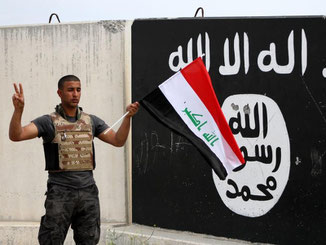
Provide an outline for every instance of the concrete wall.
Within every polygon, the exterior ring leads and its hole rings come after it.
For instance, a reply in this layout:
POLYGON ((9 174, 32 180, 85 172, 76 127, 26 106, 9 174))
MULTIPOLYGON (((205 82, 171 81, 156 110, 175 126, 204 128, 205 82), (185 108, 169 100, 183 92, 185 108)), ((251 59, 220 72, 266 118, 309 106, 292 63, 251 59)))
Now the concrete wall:
MULTIPOLYGON (((12 27, 0 27, 0 76, 1 88, 0 92, 2 120, 0 122, 0 222, 38 222, 44 213, 43 205, 45 198, 44 194, 46 190, 47 173, 44 169, 44 157, 41 138, 28 141, 16 143, 10 141, 8 137, 8 129, 13 109, 11 98, 14 91, 12 82, 21 82, 24 88, 25 98, 25 108, 22 121, 24 125, 39 116, 50 113, 60 101, 56 93, 58 79, 67 74, 75 74, 82 80, 82 96, 80 104, 86 112, 97 115, 111 125, 124 114, 126 103, 130 103, 130 32, 131 22, 119 21, 103 21, 90 23, 52 24, 12 27)), ((96 138, 95 142, 97 167, 94 173, 100 192, 102 222, 126 223, 130 217, 128 214, 129 204, 128 160, 127 156, 129 141, 126 147, 118 148, 108 145, 96 138)))

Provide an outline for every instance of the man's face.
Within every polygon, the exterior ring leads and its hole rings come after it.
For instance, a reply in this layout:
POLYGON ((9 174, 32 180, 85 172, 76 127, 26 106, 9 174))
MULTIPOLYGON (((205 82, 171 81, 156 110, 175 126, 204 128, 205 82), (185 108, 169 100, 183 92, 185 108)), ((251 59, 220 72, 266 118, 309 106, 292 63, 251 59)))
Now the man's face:
POLYGON ((58 89, 58 95, 60 96, 62 104, 67 107, 74 108, 76 108, 78 105, 80 99, 81 93, 81 86, 80 81, 66 81, 65 83, 64 81, 63 87, 62 89, 58 89))

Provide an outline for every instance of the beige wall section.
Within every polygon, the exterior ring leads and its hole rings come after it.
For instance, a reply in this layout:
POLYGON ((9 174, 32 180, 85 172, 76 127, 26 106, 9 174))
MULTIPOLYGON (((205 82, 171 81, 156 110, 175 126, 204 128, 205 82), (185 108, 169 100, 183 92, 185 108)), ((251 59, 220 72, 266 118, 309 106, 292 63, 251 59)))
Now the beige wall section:
MULTIPOLYGON (((36 117, 52 112, 59 99, 56 93, 58 79, 62 76, 68 74, 75 74, 82 80, 82 96, 80 104, 86 112, 97 115, 111 125, 124 114, 126 102, 130 103, 130 52, 130 37, 131 21, 103 21, 91 23, 53 24, 13 27, 0 27, 0 76, 1 88, 0 92, 2 120, 0 122, 0 221, 39 221, 44 212, 43 204, 45 197, 47 174, 44 170, 44 157, 41 139, 37 139, 16 143, 10 141, 8 137, 8 128, 13 110, 11 97, 14 92, 12 82, 21 82, 24 88, 25 98, 25 108, 22 123, 26 124, 36 117)), ((94 172, 95 178, 100 190, 101 210, 102 222, 126 222, 128 218, 128 200, 130 196, 127 190, 131 183, 127 179, 128 159, 125 155, 129 148, 116 148, 95 139, 97 167, 94 172)))

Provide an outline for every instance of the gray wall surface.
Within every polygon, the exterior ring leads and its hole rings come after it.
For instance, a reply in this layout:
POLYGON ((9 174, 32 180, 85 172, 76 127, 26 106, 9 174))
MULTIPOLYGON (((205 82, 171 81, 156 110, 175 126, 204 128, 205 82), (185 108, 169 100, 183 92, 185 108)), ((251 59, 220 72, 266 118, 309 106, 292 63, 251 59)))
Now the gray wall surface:
MULTIPOLYGON (((0 80, 2 88, 0 91, 2 120, 0 120, 0 163, 1 167, 0 178, 0 222, 39 222, 40 218, 44 213, 43 205, 45 198, 44 194, 46 190, 47 173, 44 169, 44 156, 42 144, 42 139, 35 139, 23 142, 11 142, 8 137, 8 129, 13 110, 11 98, 14 91, 13 86, 14 82, 23 84, 25 99, 25 108, 22 121, 23 126, 39 116, 50 113, 60 101, 56 92, 58 79, 67 74, 76 74, 82 81, 82 95, 80 105, 87 112, 98 116, 111 125, 124 114, 126 104, 130 102, 130 30, 131 22, 121 21, 102 21, 89 23, 52 24, 12 27, 0 27, 0 80)), ((94 173, 100 192, 101 212, 102 222, 119 223, 128 223, 129 197, 129 161, 127 157, 130 144, 130 140, 124 148, 116 148, 95 138, 95 144, 97 167, 94 173)))

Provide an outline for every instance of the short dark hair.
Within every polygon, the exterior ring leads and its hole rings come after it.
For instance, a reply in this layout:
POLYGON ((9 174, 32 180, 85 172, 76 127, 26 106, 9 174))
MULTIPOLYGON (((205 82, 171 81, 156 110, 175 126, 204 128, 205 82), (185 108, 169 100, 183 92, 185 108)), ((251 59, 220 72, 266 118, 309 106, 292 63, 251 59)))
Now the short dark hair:
POLYGON ((80 81, 80 80, 77 76, 73 75, 67 75, 65 76, 64 76, 61 78, 60 79, 58 82, 58 89, 63 89, 64 83, 68 81, 80 81))

